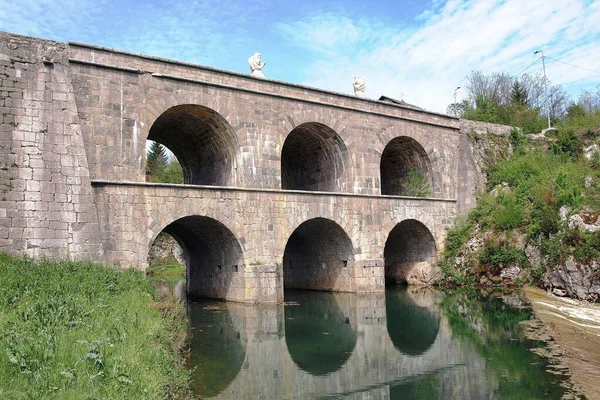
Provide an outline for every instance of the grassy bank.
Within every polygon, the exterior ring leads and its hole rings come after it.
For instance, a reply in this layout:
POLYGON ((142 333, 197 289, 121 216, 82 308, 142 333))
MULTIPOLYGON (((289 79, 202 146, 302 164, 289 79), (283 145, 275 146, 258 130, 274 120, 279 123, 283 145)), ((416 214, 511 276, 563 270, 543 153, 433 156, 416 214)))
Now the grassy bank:
MULTIPOLYGON (((483 284, 492 285, 507 281, 498 277, 507 267, 517 267, 518 277, 510 283, 531 283, 539 285, 547 272, 571 259, 578 263, 585 264, 600 259, 600 231, 592 232, 569 226, 569 218, 577 214, 587 223, 594 223, 600 216, 600 152, 589 154, 589 149, 600 142, 600 113, 594 121, 586 121, 589 126, 581 126, 572 121, 559 126, 558 132, 548 133, 545 139, 533 141, 514 130, 511 139, 515 153, 509 158, 492 165, 488 171, 488 191, 480 194, 475 208, 448 232, 444 257, 440 264, 445 274, 442 284, 457 285, 483 284)), ((600 280, 599 276, 590 278, 600 280)))
POLYGON ((176 348, 185 335, 184 310, 175 304, 155 303, 151 287, 139 272, 131 270, 121 272, 91 263, 83 262, 31 261, 0 254, 0 372, 0 399, 142 399, 186 398, 189 376, 182 366, 182 360, 176 348))

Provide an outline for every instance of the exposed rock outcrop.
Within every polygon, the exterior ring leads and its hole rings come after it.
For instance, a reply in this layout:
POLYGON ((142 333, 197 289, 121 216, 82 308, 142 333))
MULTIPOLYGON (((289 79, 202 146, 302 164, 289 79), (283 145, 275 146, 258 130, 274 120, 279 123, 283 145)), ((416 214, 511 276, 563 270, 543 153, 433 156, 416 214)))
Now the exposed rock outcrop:
POLYGON ((588 264, 582 263, 578 263, 573 257, 569 257, 566 262, 547 271, 543 281, 545 288, 558 295, 567 295, 570 297, 597 303, 600 299, 600 262, 594 261, 588 264))

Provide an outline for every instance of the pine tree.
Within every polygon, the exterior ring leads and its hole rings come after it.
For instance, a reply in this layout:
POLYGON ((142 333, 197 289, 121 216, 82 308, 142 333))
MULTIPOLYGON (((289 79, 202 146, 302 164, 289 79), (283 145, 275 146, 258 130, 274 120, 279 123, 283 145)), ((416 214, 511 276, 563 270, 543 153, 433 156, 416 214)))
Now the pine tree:
POLYGON ((161 144, 156 142, 152 142, 149 152, 147 153, 146 166, 146 180, 151 182, 155 182, 159 181, 168 163, 168 158, 165 149, 161 144))
POLYGON ((527 100, 528 94, 526 88, 516 79, 511 90, 511 102, 512 104, 528 106, 528 102, 527 100))

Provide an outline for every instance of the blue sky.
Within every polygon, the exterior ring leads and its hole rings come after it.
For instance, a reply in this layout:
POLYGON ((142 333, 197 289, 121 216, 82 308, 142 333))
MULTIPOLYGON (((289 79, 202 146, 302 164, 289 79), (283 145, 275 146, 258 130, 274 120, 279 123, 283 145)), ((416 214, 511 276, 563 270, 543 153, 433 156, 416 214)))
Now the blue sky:
MULTIPOLYGON (((267 63, 263 73, 269 78, 303 84, 351 94, 354 74, 367 79, 367 97, 378 98, 381 94, 402 99, 434 111, 443 112, 453 99, 454 88, 464 84, 464 78, 472 71, 517 73, 535 61, 534 51, 542 48, 547 56, 588 69, 600 71, 600 0, 508 0, 356 1, 281 0, 177 1, 49 0, 0 0, 0 30, 60 41, 78 41, 201 64, 244 73, 248 73, 247 58, 256 51, 260 52, 267 63)), ((553 84, 561 84, 575 97, 581 89, 595 90, 600 81, 600 74, 548 60, 546 73, 553 84)), ((540 62, 526 72, 542 72, 540 62)))

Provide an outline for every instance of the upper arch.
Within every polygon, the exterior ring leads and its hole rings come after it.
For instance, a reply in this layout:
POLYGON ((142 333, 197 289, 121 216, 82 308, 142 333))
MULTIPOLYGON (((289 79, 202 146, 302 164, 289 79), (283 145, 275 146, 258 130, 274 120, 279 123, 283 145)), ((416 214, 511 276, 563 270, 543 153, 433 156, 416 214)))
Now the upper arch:
POLYGON ((381 195, 401 195, 408 196, 415 195, 410 188, 409 182, 411 179, 410 175, 412 171, 425 177, 430 191, 433 192, 433 184, 431 162, 425 150, 417 140, 406 136, 398 136, 388 142, 382 153, 380 163, 381 195))
POLYGON ((228 122, 217 112, 205 106, 193 104, 181 104, 169 108, 157 117, 150 128, 147 139, 155 141, 167 147, 177 158, 182 167, 184 174, 184 182, 190 184, 227 186, 232 184, 236 157, 239 148, 237 136, 228 122))
POLYGON ((348 164, 348 153, 346 145, 338 133, 328 126, 319 122, 306 122, 297 126, 288 134, 282 147, 281 156, 281 189, 318 191, 339 192, 341 178, 348 164))

